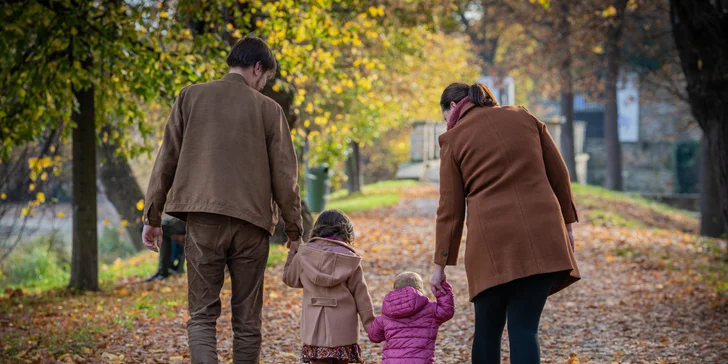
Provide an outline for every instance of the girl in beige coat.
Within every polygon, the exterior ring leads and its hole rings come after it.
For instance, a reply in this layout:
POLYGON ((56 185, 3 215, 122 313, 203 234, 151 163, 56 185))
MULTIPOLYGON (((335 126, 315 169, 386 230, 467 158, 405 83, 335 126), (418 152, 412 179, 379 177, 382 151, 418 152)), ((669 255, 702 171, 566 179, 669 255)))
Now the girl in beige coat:
POLYGON ((350 244, 354 242, 354 232, 352 223, 344 213, 336 210, 329 210, 322 213, 315 223, 311 240, 302 246, 291 245, 284 269, 283 282, 293 288, 303 288, 303 310, 301 318, 301 333, 303 344, 301 360, 306 363, 328 363, 332 364, 361 363, 361 350, 358 344, 359 334, 359 318, 367 331, 374 318, 372 303, 363 274, 361 258, 350 244))

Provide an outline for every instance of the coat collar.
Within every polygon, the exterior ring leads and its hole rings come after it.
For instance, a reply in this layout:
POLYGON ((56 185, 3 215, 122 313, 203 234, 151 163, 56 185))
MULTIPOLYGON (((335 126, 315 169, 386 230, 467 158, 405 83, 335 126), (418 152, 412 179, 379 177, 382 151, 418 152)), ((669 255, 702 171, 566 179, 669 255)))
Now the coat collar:
POLYGON ((469 102, 465 105, 464 105, 461 111, 459 116, 459 120, 460 120, 470 111, 476 108, 476 105, 471 102, 469 102))
POLYGON ((244 84, 249 86, 247 82, 243 76, 239 74, 235 73, 228 73, 222 77, 222 80, 231 82, 240 83, 244 84))

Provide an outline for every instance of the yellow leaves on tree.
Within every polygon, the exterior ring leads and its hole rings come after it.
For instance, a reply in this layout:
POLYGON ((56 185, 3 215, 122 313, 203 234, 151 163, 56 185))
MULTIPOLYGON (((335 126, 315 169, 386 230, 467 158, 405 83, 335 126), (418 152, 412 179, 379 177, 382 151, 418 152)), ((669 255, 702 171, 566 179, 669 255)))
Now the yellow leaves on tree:
POLYGON ((617 15, 617 11, 614 5, 610 5, 609 7, 602 11, 601 15, 603 16, 601 17, 613 17, 617 15))

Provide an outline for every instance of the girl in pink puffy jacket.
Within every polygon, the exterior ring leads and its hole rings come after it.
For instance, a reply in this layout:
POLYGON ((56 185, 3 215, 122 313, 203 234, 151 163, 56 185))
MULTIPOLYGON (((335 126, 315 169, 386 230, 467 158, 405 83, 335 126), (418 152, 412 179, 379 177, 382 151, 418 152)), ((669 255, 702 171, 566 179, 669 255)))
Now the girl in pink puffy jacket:
POLYGON ((453 317, 454 313, 454 300, 451 286, 443 281, 444 292, 436 292, 437 302, 430 302, 424 293, 424 286, 422 278, 416 273, 410 272, 404 272, 396 277, 394 283, 394 290, 387 294, 382 305, 382 315, 375 318, 368 331, 370 340, 375 343, 386 341, 382 363, 387 364, 401 363, 416 364, 428 364, 435 363, 435 345, 439 326, 453 317))

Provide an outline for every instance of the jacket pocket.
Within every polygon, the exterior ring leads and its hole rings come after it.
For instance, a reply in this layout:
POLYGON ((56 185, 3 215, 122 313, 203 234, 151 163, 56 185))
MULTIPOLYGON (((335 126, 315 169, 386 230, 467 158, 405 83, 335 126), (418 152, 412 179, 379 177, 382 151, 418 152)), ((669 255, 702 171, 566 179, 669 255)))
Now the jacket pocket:
POLYGON ((337 305, 337 299, 333 298, 311 298, 311 305, 313 306, 326 307, 336 307, 337 305))

